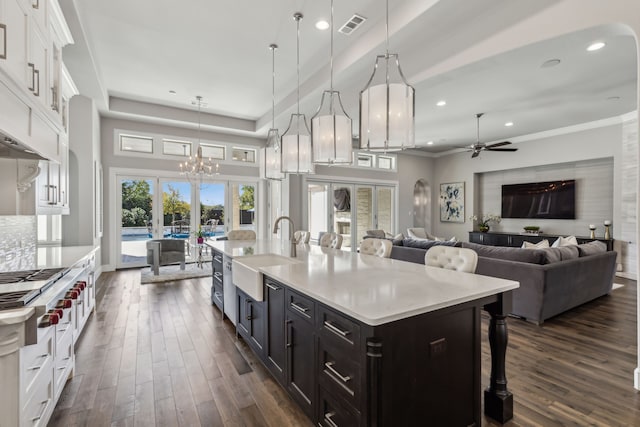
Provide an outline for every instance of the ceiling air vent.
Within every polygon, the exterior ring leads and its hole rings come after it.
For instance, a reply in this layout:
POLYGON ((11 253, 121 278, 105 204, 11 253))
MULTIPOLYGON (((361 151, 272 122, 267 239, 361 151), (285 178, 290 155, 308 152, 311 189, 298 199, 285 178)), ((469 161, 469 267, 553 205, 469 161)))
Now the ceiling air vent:
POLYGON ((350 35, 357 29, 368 19, 364 17, 357 14, 354 14, 338 31, 346 35, 350 35))

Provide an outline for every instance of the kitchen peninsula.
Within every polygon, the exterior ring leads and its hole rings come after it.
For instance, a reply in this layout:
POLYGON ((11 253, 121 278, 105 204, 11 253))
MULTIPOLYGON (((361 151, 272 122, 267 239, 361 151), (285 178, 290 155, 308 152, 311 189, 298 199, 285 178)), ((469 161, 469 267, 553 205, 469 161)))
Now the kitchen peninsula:
MULTIPOLYGON (((314 422, 324 426, 347 425, 371 426, 410 425, 427 420, 434 425, 481 425, 480 310, 485 309, 491 316, 489 331, 492 356, 491 381, 484 394, 485 414, 503 423, 512 418, 513 398, 506 388, 505 360, 507 340, 506 315, 509 311, 512 290, 518 287, 517 282, 434 268, 401 261, 306 245, 298 245, 297 258, 289 262, 276 260, 289 252, 288 241, 209 241, 214 253, 214 277, 217 271, 216 257, 222 258, 227 271, 245 264, 256 264, 248 259, 274 253, 272 264, 256 267, 264 277, 261 290, 250 283, 224 283, 224 313, 233 316, 237 331, 274 376, 314 422), (228 309, 229 301, 233 301, 233 310, 228 309)), ((220 292, 215 276, 212 291, 220 292)))

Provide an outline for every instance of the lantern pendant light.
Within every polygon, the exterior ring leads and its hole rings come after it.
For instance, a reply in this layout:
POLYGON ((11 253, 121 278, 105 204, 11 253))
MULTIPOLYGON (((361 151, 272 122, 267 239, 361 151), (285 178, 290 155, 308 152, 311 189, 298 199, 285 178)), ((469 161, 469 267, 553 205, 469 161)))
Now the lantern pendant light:
POLYGON ((398 54, 389 54, 389 4, 386 0, 386 54, 377 56, 373 73, 366 86, 360 93, 360 148, 365 150, 385 152, 390 151, 397 151, 415 147, 414 121, 415 89, 407 83, 399 64, 398 54))
POLYGON ((333 90, 333 0, 331 0, 331 20, 330 24, 331 38, 330 73, 330 90, 323 92, 320 106, 311 121, 313 153, 313 163, 318 164, 352 164, 352 123, 351 119, 344 110, 339 92, 333 90))
POLYGON ((281 170, 280 137, 278 129, 275 126, 275 52, 278 47, 276 44, 271 44, 269 47, 272 53, 272 125, 268 132, 267 140, 264 152, 264 162, 265 178, 272 180, 281 180, 285 178, 285 174, 281 170))
POLYGON ((301 174, 313 173, 312 157, 312 148, 311 137, 305 115, 300 113, 300 45, 299 41, 300 37, 300 22, 303 17, 302 13, 295 13, 293 17, 297 24, 297 112, 292 114, 288 127, 282 136, 281 141, 281 162, 282 172, 286 173, 301 174))

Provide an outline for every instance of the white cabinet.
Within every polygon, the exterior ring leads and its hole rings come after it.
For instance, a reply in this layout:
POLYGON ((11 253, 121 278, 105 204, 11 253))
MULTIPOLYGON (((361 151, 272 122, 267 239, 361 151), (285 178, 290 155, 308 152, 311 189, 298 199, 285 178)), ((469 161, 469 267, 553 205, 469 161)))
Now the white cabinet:
POLYGON ((28 61, 29 72, 28 79, 30 83, 28 88, 36 99, 43 107, 47 108, 47 93, 46 89, 48 81, 48 62, 49 56, 48 52, 49 40, 38 30, 32 29, 30 33, 29 63, 28 61))
POLYGON ((68 158, 68 146, 63 141, 60 145, 60 163, 49 161, 41 160, 39 164, 40 169, 40 173, 36 181, 37 185, 37 199, 36 214, 69 214, 69 181, 68 158))
POLYGON ((26 87, 27 83, 28 36, 30 4, 28 0, 0 0, 0 65, 9 75, 13 79, 22 87, 26 87))

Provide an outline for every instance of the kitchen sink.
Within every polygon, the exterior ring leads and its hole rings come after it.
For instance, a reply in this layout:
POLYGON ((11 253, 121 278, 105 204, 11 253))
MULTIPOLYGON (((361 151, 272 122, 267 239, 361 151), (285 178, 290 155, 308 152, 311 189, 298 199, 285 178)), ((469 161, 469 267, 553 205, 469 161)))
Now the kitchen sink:
POLYGON ((257 301, 263 301, 263 275, 258 269, 263 267, 298 263, 302 262, 300 260, 293 258, 275 254, 263 254, 261 255, 253 255, 234 258, 232 262, 232 283, 257 301))

